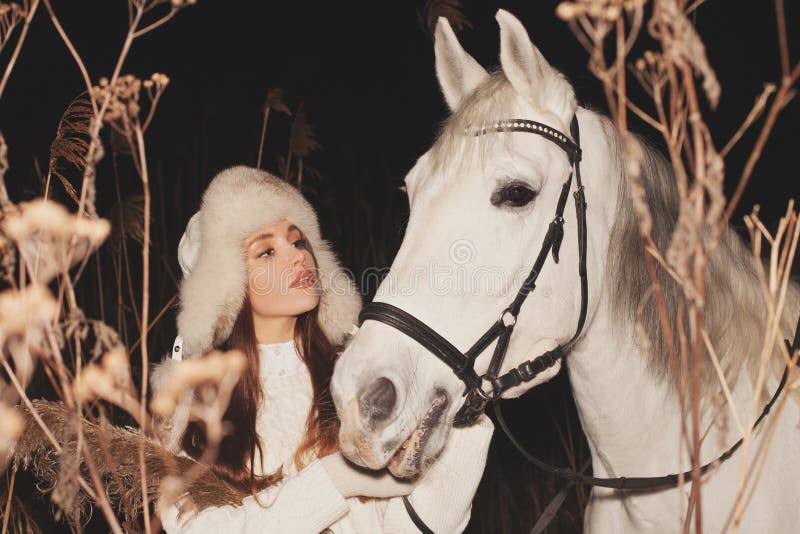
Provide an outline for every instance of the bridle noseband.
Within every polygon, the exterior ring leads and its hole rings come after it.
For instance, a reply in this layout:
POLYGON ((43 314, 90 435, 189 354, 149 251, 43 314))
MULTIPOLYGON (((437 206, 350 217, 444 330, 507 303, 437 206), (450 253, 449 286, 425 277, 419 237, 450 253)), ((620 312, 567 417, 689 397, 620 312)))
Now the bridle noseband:
POLYGON ((363 307, 358 321, 374 320, 391 326, 418 342, 448 366, 465 385, 465 400, 454 421, 454 426, 465 426, 474 423, 489 402, 498 399, 506 390, 534 379, 565 356, 566 350, 580 335, 586 318, 588 302, 588 285, 586 271, 586 204, 580 170, 581 153, 577 118, 573 118, 571 125, 572 139, 555 129, 536 121, 517 119, 502 121, 467 132, 476 136, 497 132, 522 132, 536 134, 554 143, 566 153, 569 159, 571 171, 561 190, 554 217, 550 223, 542 245, 531 270, 519 289, 515 298, 502 312, 497 320, 467 351, 463 353, 429 326, 404 310, 385 302, 372 302, 363 307), (526 299, 536 289, 536 281, 550 253, 557 264, 564 233, 564 211, 574 177, 576 186, 574 194, 577 224, 577 235, 579 256, 578 267, 581 290, 581 307, 576 331, 568 342, 525 362, 502 375, 500 373, 520 310, 526 299), (487 372, 480 377, 474 369, 474 361, 495 339, 497 342, 487 372), (492 387, 489 391, 484 389, 484 380, 492 387))

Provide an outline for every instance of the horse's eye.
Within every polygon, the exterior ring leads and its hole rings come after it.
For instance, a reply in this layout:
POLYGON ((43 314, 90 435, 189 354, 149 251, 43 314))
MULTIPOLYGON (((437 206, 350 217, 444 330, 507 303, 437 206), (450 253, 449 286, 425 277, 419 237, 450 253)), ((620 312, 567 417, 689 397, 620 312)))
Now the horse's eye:
POLYGON ((531 189, 527 184, 519 182, 514 182, 504 185, 494 191, 490 200, 493 205, 497 207, 505 206, 514 207, 521 207, 527 205, 536 198, 537 192, 531 189))

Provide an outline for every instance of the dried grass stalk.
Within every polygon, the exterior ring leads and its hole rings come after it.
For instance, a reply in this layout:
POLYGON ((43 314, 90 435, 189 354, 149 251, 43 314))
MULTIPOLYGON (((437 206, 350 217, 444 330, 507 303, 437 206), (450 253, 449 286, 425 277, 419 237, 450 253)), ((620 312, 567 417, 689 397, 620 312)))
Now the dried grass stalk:
POLYGON ((48 168, 48 174, 56 177, 61 183, 70 197, 78 204, 79 200, 76 189, 63 173, 62 163, 66 163, 73 166, 82 173, 86 166, 86 157, 89 147, 90 132, 89 130, 94 112, 87 94, 84 92, 70 103, 60 120, 55 137, 50 147, 50 156, 48 168))
POLYGON ((422 10, 418 12, 419 23, 422 28, 429 36, 433 37, 439 17, 443 17, 447 19, 453 29, 457 32, 467 28, 472 28, 472 25, 463 13, 463 4, 458 0, 428 0, 422 10))

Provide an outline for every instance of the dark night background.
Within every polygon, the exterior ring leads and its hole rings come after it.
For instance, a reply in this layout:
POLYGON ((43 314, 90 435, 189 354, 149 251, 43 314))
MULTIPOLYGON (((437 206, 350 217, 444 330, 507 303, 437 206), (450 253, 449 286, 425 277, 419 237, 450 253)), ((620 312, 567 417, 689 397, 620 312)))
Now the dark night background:
MULTIPOLYGON (((334 242, 345 265, 358 274, 368 267, 388 267, 401 241, 408 208, 405 194, 398 189, 406 172, 430 144, 447 111, 435 80, 432 40, 417 18, 425 2, 243 2, 200 0, 164 26, 136 41, 122 71, 142 78, 163 71, 171 80, 146 137, 153 198, 153 316, 175 295, 179 273, 174 253, 185 223, 198 206, 201 191, 217 171, 234 164, 255 165, 265 96, 269 87, 282 87, 293 111, 302 101, 323 149, 306 162, 320 172, 318 177, 305 176, 306 194, 320 212, 323 234, 334 242)), ((64 108, 85 88, 77 68, 41 5, 0 105, 0 124, 9 146, 10 170, 6 177, 14 201, 41 195, 42 187, 33 159, 46 171, 49 146, 64 108)), ((723 89, 718 110, 705 114, 717 146, 721 148, 743 120, 765 82, 778 82, 780 71, 773 2, 708 1, 698 9, 695 20, 723 89)), ((496 1, 464 0, 464 14, 473 27, 458 34, 463 46, 485 67, 498 64, 499 36, 494 14, 501 6, 519 17, 546 58, 571 79, 582 105, 606 109, 600 85, 586 68, 587 56, 566 25, 555 16, 556 0, 496 1)), ((562 484, 529 469, 500 435, 496 435, 486 474, 478 494, 470 532, 526 532, 562 484)), ((796 157, 800 148, 799 103, 793 100, 781 115, 734 219, 735 224, 758 203, 767 226, 773 229, 789 198, 800 193, 796 157)), ((587 455, 564 375, 507 406, 511 423, 538 452, 560 464, 568 463, 562 439, 573 443, 578 462, 587 455)), ((111 74, 128 26, 124 1, 55 0, 54 8, 86 64, 93 82, 111 74)), ((112 164, 116 162, 122 197, 141 194, 141 186, 125 155, 114 156, 109 148, 98 170, 98 212, 108 218, 116 201, 112 164)), ((266 141, 266 168, 275 171, 279 156, 286 155, 290 118, 272 111, 266 141)), ((727 161, 727 190, 731 194, 762 121, 747 133, 727 161)), ((174 309, 168 311, 151 332, 150 352, 154 360, 169 350, 174 333, 174 309)), ((580 532, 582 496, 573 491, 550 532, 580 532)), ((800 5, 787 1, 787 25, 794 62, 799 56, 800 5)), ((100 317, 91 268, 77 288, 88 315, 100 317)), ((113 291, 107 292, 103 312, 110 324, 118 324, 113 291)), ((634 121, 634 129, 659 144, 657 133, 634 121)), ((105 277, 114 277, 109 253, 101 261, 105 277)), ((57 184, 54 195, 74 209, 57 184)), ((632 85, 632 96, 645 104, 645 96, 632 85)), ((638 52, 651 47, 645 35, 638 52)), ((44 500, 36 505, 43 512, 47 505, 44 500)), ((128 314, 125 329, 133 328, 128 314)), ((368 298, 375 288, 364 288, 368 298)))

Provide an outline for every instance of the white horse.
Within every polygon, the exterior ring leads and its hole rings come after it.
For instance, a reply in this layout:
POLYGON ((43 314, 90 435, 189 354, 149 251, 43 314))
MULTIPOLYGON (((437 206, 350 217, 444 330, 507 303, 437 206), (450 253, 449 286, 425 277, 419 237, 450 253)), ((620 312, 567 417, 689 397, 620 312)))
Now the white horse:
MULTIPOLYGON (((432 148, 421 157, 405 179, 410 203, 410 218, 402 245, 374 300, 400 307, 426 323, 464 352, 500 315, 533 263, 571 166, 560 147, 541 136, 506 132, 480 136, 466 135, 464 130, 503 119, 533 119, 565 133, 577 113, 583 151, 582 172, 588 206, 588 316, 584 330, 567 357, 569 377, 597 477, 658 476, 690 469, 689 453, 680 438, 681 419, 691 421, 680 409, 675 377, 660 332, 658 316, 652 301, 643 306, 650 285, 622 158, 619 136, 607 118, 577 106, 572 86, 541 55, 518 20, 502 10, 497 13, 501 40, 501 70, 491 75, 463 50, 445 19, 438 21, 435 44, 437 77, 452 114, 432 148), (647 351, 634 331, 637 319, 652 336, 647 351)), ((357 463, 376 469, 388 466, 398 476, 415 476, 425 471, 445 444, 455 415, 463 401, 464 385, 449 368, 412 339, 380 322, 366 320, 338 362, 331 387, 342 422, 340 438, 343 452, 357 463)), ((734 232, 728 232, 707 269, 706 328, 731 384, 738 417, 747 424, 776 387, 783 363, 776 353, 764 391, 754 397, 755 372, 764 337, 765 313, 752 256, 734 232)), ((576 327, 580 303, 574 205, 567 203, 564 240, 558 265, 548 258, 537 282, 537 289, 522 306, 503 372, 570 339, 576 327)), ((779 415, 769 415, 756 432, 749 448, 751 458, 769 432, 775 432, 757 489, 748 504, 739 529, 750 533, 800 532, 800 412, 796 399, 791 397, 779 415)), ((594 488, 585 516, 585 531, 599 533, 678 531, 687 512, 688 483, 681 488, 631 492, 594 488)), ((642 177, 653 214, 653 232, 660 247, 667 243, 677 216, 677 197, 671 166, 655 150, 643 145, 642 177)), ((704 477, 701 498, 704 532, 721 532, 738 492, 742 449, 704 477)), ((701 462, 712 461, 741 436, 736 424, 719 425, 723 417, 706 396, 703 404, 701 462)), ((781 332, 788 338, 800 309, 800 291, 792 285, 781 332)), ((506 396, 517 396, 559 372, 560 362, 533 382, 510 390, 506 396)), ((708 361, 703 362, 704 391, 719 391, 719 382, 708 361)), ((662 279, 669 308, 674 309, 681 290, 666 277, 662 279)), ((485 372, 492 352, 492 345, 476 360, 477 373, 485 372)))

